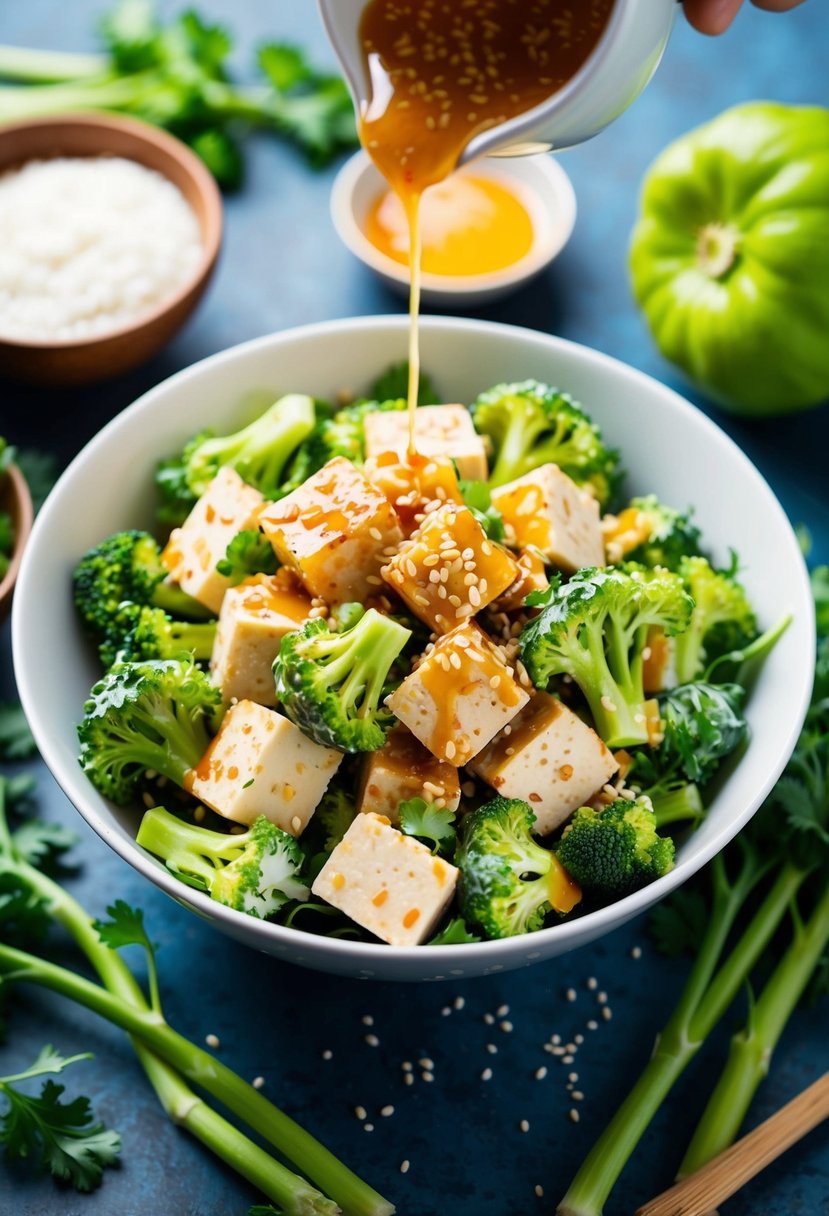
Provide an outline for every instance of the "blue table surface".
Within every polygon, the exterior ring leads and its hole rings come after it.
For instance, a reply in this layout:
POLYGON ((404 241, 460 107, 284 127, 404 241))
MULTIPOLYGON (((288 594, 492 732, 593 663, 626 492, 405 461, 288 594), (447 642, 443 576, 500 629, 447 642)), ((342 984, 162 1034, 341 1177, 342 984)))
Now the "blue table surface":
MULTIPOLYGON (((97 915, 116 896, 141 905, 160 953, 164 999, 170 1022, 196 1041, 218 1034, 221 1058, 246 1077, 264 1076, 266 1094, 302 1122, 410 1216, 499 1216, 551 1211, 590 1144, 640 1068, 681 986, 687 964, 655 955, 642 918, 580 952, 522 972, 444 985, 402 986, 337 979, 280 965, 227 939, 149 886, 85 827, 43 767, 39 784, 42 813, 81 831, 70 888, 97 915), (540 1049, 551 1033, 585 1036, 573 1066, 563 1066, 540 1049), (434 1061, 434 1082, 403 1087, 400 1063, 428 1056, 434 1061), (598 1012, 590 977, 595 976, 614 1016, 592 1032, 584 1027, 598 1012), (512 1033, 486 1026, 482 1015, 508 1003, 512 1033), (567 1074, 578 1072, 580 1123, 570 1122, 567 1074), (379 1047, 366 1044, 365 1015, 373 1016, 379 1047), (375 1130, 366 1132, 352 1111, 364 1105, 375 1130), (396 1107, 392 1118, 377 1117, 387 1102, 396 1107), (550 1067, 543 1081, 533 1075, 542 1063, 550 1067)), ((829 21, 824 0, 814 0, 783 18, 745 9, 729 35, 710 42, 679 23, 662 66, 643 97, 609 130, 563 159, 578 192, 579 218, 574 238, 554 266, 531 287, 478 315, 556 333, 608 352, 676 387, 717 419, 760 466, 794 521, 809 525, 819 560, 829 557, 829 516, 825 468, 829 423, 827 408, 773 423, 738 422, 714 410, 659 356, 629 295, 624 256, 643 170, 667 142, 731 104, 754 98, 829 105, 829 21)), ((341 247, 328 219, 328 195, 335 169, 313 174, 292 150, 261 137, 248 142, 246 187, 226 202, 226 239, 219 270, 202 308, 168 349, 134 374, 93 389, 70 392, 24 390, 0 381, 0 430, 18 442, 50 447, 65 463, 105 421, 147 388, 203 356, 256 335, 326 318, 400 311, 401 306, 341 247)), ((185 1135, 169 1127, 122 1034, 51 995, 24 990, 14 1002, 11 1042, 0 1050, 0 1074, 18 1069, 47 1041, 68 1053, 91 1049, 97 1058, 71 1072, 67 1085, 90 1093, 101 1116, 124 1135, 122 1164, 93 1196, 81 1197, 16 1167, 0 1174, 0 1212, 24 1216, 221 1216, 244 1212, 257 1195, 185 1135)), ((668 1184, 721 1061, 733 1014, 662 1109, 607 1206, 609 1216, 625 1215, 668 1184)), ((829 1213, 829 1135, 824 1128, 809 1137, 726 1205, 731 1216, 829 1213)), ((332 59, 311 1, 199 0, 199 8, 233 26, 243 72, 253 44, 263 37, 298 39, 326 63, 332 59)), ((750 1113, 752 1126, 796 1093, 827 1067, 826 1009, 796 1012, 750 1113)), ((0 6, 0 42, 86 50, 102 4, 96 0, 31 0, 0 6)), ((13 694, 8 628, 0 636, 0 694, 13 694)))

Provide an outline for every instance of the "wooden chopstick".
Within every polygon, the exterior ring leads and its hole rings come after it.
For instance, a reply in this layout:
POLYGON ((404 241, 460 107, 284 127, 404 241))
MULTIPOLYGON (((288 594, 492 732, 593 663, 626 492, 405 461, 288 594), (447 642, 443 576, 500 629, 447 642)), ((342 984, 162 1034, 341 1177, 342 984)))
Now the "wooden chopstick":
POLYGON ((829 1116, 829 1071, 764 1122, 698 1170, 637 1210, 635 1216, 706 1216, 737 1191, 747 1182, 829 1116))

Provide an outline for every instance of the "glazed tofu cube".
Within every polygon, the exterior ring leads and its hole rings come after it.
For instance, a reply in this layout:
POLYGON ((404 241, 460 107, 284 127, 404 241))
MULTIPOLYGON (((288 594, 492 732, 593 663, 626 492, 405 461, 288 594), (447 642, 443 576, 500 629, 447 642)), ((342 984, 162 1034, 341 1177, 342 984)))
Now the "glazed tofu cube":
POLYGON ((576 715, 555 698, 544 693, 537 693, 513 720, 508 734, 501 733, 471 764, 470 768, 504 797, 525 800, 536 814, 535 832, 542 836, 552 832, 604 785, 618 769, 618 763, 598 735, 576 715))
POLYGON ((436 757, 458 767, 465 765, 485 747, 488 742, 512 720, 529 699, 529 694, 511 675, 500 653, 475 622, 467 622, 439 639, 417 668, 407 677, 386 702, 392 711, 429 750, 436 757))
POLYGON ((225 557, 228 544, 239 531, 257 528, 257 513, 263 502, 262 493, 245 483, 232 468, 223 467, 197 502, 181 527, 174 529, 161 555, 170 576, 184 591, 216 613, 220 610, 224 595, 231 583, 215 569, 217 562, 225 557))
POLYGON ((402 538, 401 528, 394 511, 387 500, 350 461, 337 456, 290 494, 278 501, 267 505, 259 514, 259 525, 272 544, 281 563, 295 570, 310 594, 332 604, 363 600, 382 585, 379 575, 383 550, 398 545, 402 538))
POLYGON ((571 573, 584 566, 603 566, 605 559, 604 543, 597 500, 581 489, 554 464, 546 464, 526 475, 493 490, 491 499, 503 516, 508 536, 520 548, 533 546, 564 571, 571 573))
POLYGON ((372 812, 386 816, 395 825, 399 820, 399 803, 417 797, 455 811, 460 803, 460 787, 456 768, 435 758, 404 726, 398 724, 388 735, 385 745, 377 751, 368 754, 364 759, 357 804, 358 811, 365 813, 372 812))
POLYGON ((637 507, 627 507, 617 515, 608 514, 602 518, 601 523, 607 563, 617 564, 625 560, 626 556, 650 539, 651 531, 651 524, 646 514, 637 507))
POLYGON ((488 539, 482 527, 467 507, 448 504, 430 514, 408 541, 404 542, 382 570, 383 577, 389 585, 408 605, 414 613, 437 633, 447 633, 461 621, 472 617, 513 583, 518 573, 517 563, 507 551, 488 539))
POLYGON ((341 752, 321 746, 309 739, 291 722, 273 710, 248 700, 238 702, 227 711, 219 731, 191 777, 188 786, 191 793, 223 817, 247 825, 263 814, 283 830, 295 836, 301 835, 343 758, 341 752))
POLYGON ((496 611, 509 612, 521 609, 524 605, 527 595, 532 592, 545 590, 549 585, 545 563, 543 557, 537 549, 529 548, 521 551, 517 556, 518 574, 515 580, 499 598, 493 606, 496 611))
MULTIPOLYGON (((460 477, 466 480, 486 480, 488 476, 486 449, 483 438, 475 431, 470 414, 462 404, 417 407, 415 412, 414 447, 422 457, 446 456, 457 466, 460 477)), ((404 460, 409 448, 409 422, 408 411, 370 413, 365 420, 366 456, 373 457, 392 451, 404 460)))
POLYGON ((364 474, 383 493, 394 508, 406 537, 410 536, 423 521, 427 514, 448 502, 463 503, 455 467, 447 457, 423 457, 418 454, 401 457, 395 452, 387 452, 375 457, 368 458, 363 467, 364 474))
POLYGON ((392 827, 385 817, 372 813, 357 816, 313 883, 313 893, 389 944, 397 946, 417 945, 430 936, 454 895, 459 872, 453 865, 432 855, 426 846, 392 827))
POLYGON ((283 637, 307 620, 312 606, 309 596, 291 573, 282 567, 275 576, 257 575, 228 590, 222 602, 210 666, 214 683, 220 688, 225 701, 250 699, 268 707, 276 704, 272 666, 283 637))

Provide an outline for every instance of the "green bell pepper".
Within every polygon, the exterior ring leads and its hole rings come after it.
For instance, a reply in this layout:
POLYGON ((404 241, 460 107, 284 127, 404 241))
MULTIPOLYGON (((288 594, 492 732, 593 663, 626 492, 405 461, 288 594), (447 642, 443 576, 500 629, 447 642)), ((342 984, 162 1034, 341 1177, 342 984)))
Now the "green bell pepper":
POLYGON ((633 232, 630 259, 633 289, 660 350, 723 406, 739 414, 773 416, 813 406, 829 397, 829 109, 756 102, 737 106, 671 144, 650 168, 644 182, 639 220, 633 232))

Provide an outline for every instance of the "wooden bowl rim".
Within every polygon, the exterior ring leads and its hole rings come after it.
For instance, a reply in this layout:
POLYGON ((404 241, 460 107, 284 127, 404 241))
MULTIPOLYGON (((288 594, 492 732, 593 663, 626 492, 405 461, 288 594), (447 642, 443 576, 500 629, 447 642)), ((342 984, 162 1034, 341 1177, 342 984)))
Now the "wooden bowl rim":
MULTIPOLYGON (((4 124, 0 128, 0 148, 8 136, 35 130, 81 127, 105 133, 115 131, 131 136, 138 142, 154 146, 178 162, 193 182, 204 207, 203 221, 199 223, 203 246, 202 256, 192 274, 172 293, 131 322, 89 337, 59 341, 51 340, 6 338, 0 333, 0 348, 36 351, 94 350, 96 346, 144 329, 181 304, 210 274, 218 255, 222 239, 223 209, 221 195, 215 179, 199 157, 181 141, 167 132, 135 118, 94 112, 80 111, 4 124)), ((0 174, 12 168, 11 164, 0 168, 0 174)), ((20 159, 20 165, 39 156, 20 159)), ((49 159, 67 154, 56 151, 49 159)), ((98 155, 107 155, 105 147, 98 155)))
POLYGON ((34 520, 34 510, 29 486, 20 470, 15 464, 11 464, 0 476, 0 498, 10 491, 16 505, 15 538, 9 566, 0 583, 0 615, 8 605, 16 580, 25 547, 31 533, 34 520))

